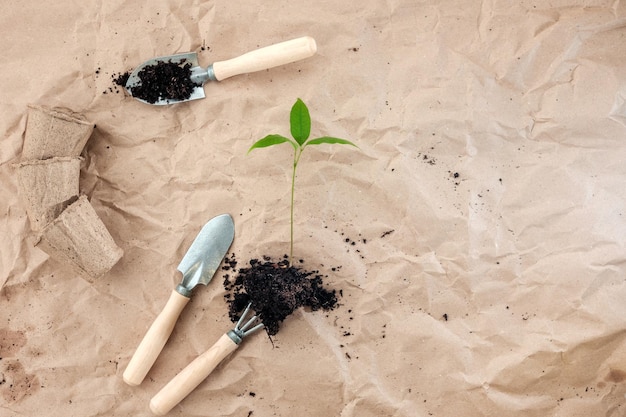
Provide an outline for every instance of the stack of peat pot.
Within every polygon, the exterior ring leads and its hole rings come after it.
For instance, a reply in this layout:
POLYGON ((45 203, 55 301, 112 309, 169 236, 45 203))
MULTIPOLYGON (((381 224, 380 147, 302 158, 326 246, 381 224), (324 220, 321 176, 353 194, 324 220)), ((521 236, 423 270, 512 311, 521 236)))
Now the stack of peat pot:
POLYGON ((122 257, 123 251, 117 245, 86 196, 80 194, 79 185, 80 170, 82 159, 80 155, 94 128, 94 124, 86 120, 84 116, 62 108, 52 108, 36 105, 29 105, 21 161, 15 165, 19 193, 25 205, 32 230, 37 234, 36 246, 64 264, 68 264, 87 279, 94 279, 107 273, 122 257))

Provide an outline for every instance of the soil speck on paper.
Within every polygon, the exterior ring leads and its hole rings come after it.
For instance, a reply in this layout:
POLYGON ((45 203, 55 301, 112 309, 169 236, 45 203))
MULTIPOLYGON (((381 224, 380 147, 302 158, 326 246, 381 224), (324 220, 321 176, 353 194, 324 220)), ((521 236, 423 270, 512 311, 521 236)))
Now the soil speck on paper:
MULTIPOLYGON (((290 266, 287 256, 277 262, 268 257, 264 257, 262 261, 256 259, 250 260, 249 267, 239 269, 233 282, 228 275, 224 281, 224 286, 228 293, 225 297, 229 307, 229 316, 233 323, 237 321, 248 303, 252 303, 252 308, 260 319, 264 323, 266 332, 271 336, 277 333, 282 322, 299 307, 306 307, 313 311, 322 309, 327 311, 335 308, 338 304, 336 290, 324 288, 323 277, 316 271, 306 271, 298 267, 290 266)), ((232 256, 227 261, 226 269, 234 269, 236 262, 232 256)))
POLYGON ((380 237, 383 238, 387 237, 388 236, 394 232, 395 230, 391 229, 393 230, 389 230, 382 233, 380 237))

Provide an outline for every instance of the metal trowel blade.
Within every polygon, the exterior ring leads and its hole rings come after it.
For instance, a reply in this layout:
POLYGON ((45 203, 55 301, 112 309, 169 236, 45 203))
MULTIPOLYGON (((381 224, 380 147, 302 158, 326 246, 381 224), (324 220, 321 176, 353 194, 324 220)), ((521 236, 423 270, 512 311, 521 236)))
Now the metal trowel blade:
POLYGON ((186 290, 191 291, 199 284, 207 285, 211 280, 219 267, 234 239, 234 223, 232 217, 228 214, 223 214, 215 217, 205 224, 181 261, 177 269, 184 275, 180 286, 184 287, 186 290))

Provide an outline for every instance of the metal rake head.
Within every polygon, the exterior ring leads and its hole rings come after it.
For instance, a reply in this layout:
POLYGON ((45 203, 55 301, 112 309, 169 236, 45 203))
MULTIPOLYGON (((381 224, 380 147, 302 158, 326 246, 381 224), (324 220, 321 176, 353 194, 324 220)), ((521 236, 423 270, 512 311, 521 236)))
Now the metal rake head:
POLYGON ((264 327, 264 324, 260 322, 254 325, 257 321, 257 317, 258 316, 254 315, 243 324, 245 319, 248 314, 251 307, 251 303, 249 303, 236 324, 235 328, 231 330, 227 333, 230 338, 238 345, 242 342, 243 338, 264 327))

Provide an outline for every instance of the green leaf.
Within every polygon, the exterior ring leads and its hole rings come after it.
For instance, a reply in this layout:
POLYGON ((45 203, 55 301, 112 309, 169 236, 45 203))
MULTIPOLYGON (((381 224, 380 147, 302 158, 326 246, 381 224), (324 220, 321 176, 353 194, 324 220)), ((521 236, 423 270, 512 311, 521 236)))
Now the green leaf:
POLYGON ((309 138, 311 126, 311 121, 309 111, 307 107, 302 100, 298 98, 291 110, 290 117, 291 134, 298 144, 301 145, 309 138))
POLYGON ((358 148, 358 146, 351 142, 347 140, 334 137, 330 137, 326 136, 325 137, 321 137, 319 138, 313 139, 307 142, 306 145, 332 144, 339 144, 350 145, 358 148))
POLYGON ((296 144, 293 143, 293 141, 283 136, 275 134, 271 134, 261 139, 256 142, 249 148, 248 153, 254 149, 268 147, 276 145, 283 143, 288 142, 296 149, 296 144))

